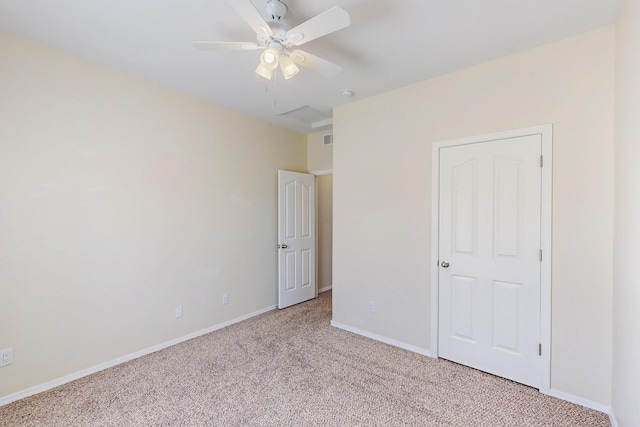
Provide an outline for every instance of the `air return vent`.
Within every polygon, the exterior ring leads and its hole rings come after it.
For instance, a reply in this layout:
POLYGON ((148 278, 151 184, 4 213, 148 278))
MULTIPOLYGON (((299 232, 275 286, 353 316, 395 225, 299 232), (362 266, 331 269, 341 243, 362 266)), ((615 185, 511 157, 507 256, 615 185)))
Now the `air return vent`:
POLYGON ((332 145, 333 143, 333 135, 331 134, 325 134, 323 138, 323 145, 327 146, 328 145, 332 145))

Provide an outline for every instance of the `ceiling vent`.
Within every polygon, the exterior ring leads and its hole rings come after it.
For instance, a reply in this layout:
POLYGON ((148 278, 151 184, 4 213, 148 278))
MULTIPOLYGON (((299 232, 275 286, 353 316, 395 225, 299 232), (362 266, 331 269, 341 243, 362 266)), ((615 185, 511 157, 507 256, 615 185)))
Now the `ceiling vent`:
MULTIPOLYGON (((310 106, 304 106, 284 113, 279 114, 279 116, 303 125, 311 129, 315 129, 314 125, 317 123, 324 125, 331 125, 332 121, 331 110, 327 112, 320 111, 310 106)), ((322 131, 322 129, 318 129, 318 131, 322 131)), ((331 129, 325 129, 326 131, 331 129)))
POLYGON ((327 146, 333 144, 333 135, 331 134, 325 134, 323 138, 323 145, 327 146))

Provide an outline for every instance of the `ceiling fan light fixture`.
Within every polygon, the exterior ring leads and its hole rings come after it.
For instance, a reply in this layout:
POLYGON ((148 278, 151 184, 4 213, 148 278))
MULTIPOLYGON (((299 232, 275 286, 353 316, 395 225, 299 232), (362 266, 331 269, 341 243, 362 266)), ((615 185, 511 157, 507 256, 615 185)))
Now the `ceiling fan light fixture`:
POLYGON ((287 56, 282 56, 280 59, 280 65, 281 71, 286 81, 287 80, 295 76, 299 71, 299 69, 293 61, 287 56))
POLYGON ((261 63, 260 63, 256 69, 255 72, 260 76, 268 80, 271 80, 273 74, 273 70, 266 67, 261 63))
POLYGON ((265 50, 261 56, 260 63, 267 68, 271 70, 275 69, 277 67, 279 58, 279 53, 277 49, 272 47, 265 50))

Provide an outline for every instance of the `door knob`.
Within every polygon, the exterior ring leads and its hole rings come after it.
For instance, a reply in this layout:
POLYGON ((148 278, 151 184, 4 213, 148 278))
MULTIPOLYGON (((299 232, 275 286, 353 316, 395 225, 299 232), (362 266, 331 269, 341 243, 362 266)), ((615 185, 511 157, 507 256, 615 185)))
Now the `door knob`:
POLYGON ((449 263, 448 261, 443 261, 441 264, 442 267, 444 268, 448 268, 450 264, 449 263))
POLYGON ((288 245, 284 244, 280 245, 277 247, 284 249, 288 248, 288 245))

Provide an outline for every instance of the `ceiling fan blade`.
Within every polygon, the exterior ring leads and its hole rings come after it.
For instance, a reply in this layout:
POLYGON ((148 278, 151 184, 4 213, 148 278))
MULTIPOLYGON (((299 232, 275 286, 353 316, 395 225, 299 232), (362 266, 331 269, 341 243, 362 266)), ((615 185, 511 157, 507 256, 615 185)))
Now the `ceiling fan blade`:
POLYGON ((350 16, 347 11, 338 6, 334 6, 326 11, 293 28, 287 32, 287 41, 294 45, 301 45, 315 39, 347 27, 350 25, 350 16))
POLYGON ((300 65, 326 77, 332 77, 338 74, 341 70, 340 66, 331 62, 313 55, 301 50, 294 50, 289 54, 290 59, 297 64, 300 65))
POLYGON ((243 51, 256 50, 261 48, 261 46, 255 43, 251 42, 193 42, 194 47, 200 50, 206 50, 229 51, 243 51))
POLYGON ((272 30, 254 6, 250 0, 227 0, 227 3, 234 8, 234 9, 251 27, 258 35, 272 36, 273 34, 272 30))

